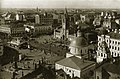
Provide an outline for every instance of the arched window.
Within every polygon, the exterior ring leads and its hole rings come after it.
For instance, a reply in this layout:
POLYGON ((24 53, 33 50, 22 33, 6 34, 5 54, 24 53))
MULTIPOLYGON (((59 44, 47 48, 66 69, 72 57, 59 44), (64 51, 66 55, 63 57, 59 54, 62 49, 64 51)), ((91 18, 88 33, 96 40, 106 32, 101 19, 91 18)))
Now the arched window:
POLYGON ((81 53, 82 55, 82 51, 81 49, 81 53))

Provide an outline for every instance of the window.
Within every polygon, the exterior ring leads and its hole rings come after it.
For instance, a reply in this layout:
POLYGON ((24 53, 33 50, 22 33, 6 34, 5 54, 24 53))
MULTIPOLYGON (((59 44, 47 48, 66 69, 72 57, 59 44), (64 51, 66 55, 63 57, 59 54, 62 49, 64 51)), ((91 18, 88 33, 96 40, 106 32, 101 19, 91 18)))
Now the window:
POLYGON ((113 43, 114 45, 114 40, 113 43))
POLYGON ((111 44, 111 39, 110 42, 111 44))
POLYGON ((119 52, 118 55, 119 57, 119 52))
POLYGON ((114 49, 114 46, 112 46, 112 49, 114 49))
POLYGON ((101 53, 101 57, 103 57, 103 53, 101 53))
POLYGON ((113 56, 113 51, 112 54, 113 56))
POLYGON ((105 53, 104 56, 105 58, 105 53))
POLYGON ((110 47, 111 49, 111 46, 110 47))
POLYGON ((82 51, 81 49, 81 53, 82 55, 82 51))
POLYGON ((118 42, 118 46, 120 43, 120 42, 118 42))
POLYGON ((108 43, 108 40, 107 41, 108 43))
POLYGON ((97 76, 97 79, 99 79, 99 76, 97 76))
POLYGON ((68 71, 71 72, 71 70, 68 71))
POLYGON ((98 56, 100 56, 100 53, 98 53, 98 56))
POLYGON ((119 52, 119 48, 118 46, 118 50, 119 52))
POLYGON ((101 38, 99 38, 99 41, 101 41, 101 38))
POLYGON ((116 46, 115 49, 116 51, 116 46))
POLYGON ((117 41, 114 43, 117 44, 117 41))
POLYGON ((116 52, 115 55, 116 57, 116 52))

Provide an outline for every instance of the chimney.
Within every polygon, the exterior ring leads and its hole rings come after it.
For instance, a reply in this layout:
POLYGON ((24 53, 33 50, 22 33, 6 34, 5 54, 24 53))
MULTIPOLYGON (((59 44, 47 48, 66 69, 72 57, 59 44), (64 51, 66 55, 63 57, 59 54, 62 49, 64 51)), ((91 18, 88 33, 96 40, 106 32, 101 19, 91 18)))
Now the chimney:
POLYGON ((120 33, 120 28, 119 30, 119 35, 120 33))
POLYGON ((114 33, 117 33, 117 29, 115 29, 114 33))
POLYGON ((108 34, 110 32, 109 28, 108 30, 107 28, 108 34))
POLYGON ((114 30, 115 29, 112 29, 112 33, 114 30))

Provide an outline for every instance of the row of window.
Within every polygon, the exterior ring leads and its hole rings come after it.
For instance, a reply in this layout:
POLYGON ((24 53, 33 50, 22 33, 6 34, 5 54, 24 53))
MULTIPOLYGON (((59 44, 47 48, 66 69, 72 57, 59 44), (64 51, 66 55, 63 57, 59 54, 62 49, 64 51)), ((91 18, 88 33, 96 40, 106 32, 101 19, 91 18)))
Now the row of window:
POLYGON ((115 52, 112 52, 111 55, 117 57, 115 56, 119 56, 120 54, 115 52))
POLYGON ((105 54, 101 53, 98 53, 98 56, 105 57, 106 57, 105 54))
MULTIPOLYGON (((120 42, 116 41, 112 41, 110 40, 110 43, 118 45, 120 45, 120 42)), ((107 44, 109 41, 109 40, 106 40, 107 44)), ((99 38, 99 41, 101 41, 101 38, 99 38)))
POLYGON ((110 49, 113 49, 119 51, 120 49, 120 47, 112 46, 110 46, 110 49))
MULTIPOLYGON (((113 51, 111 55, 117 57, 115 56, 119 56, 120 54, 119 53, 115 53, 113 51)), ((98 56, 105 57, 107 56, 103 53, 98 53, 98 56)))
POLYGON ((67 71, 71 73, 74 73, 74 71, 67 68, 65 68, 66 70, 67 71))

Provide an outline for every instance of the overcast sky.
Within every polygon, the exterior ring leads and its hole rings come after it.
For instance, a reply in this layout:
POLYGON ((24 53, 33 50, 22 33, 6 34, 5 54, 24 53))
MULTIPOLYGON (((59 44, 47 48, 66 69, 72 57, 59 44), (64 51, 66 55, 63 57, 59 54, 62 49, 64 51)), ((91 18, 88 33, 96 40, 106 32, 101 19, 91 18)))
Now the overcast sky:
POLYGON ((6 8, 37 8, 35 7, 44 8, 62 8, 66 7, 71 8, 120 8, 120 0, 2 0, 2 1, 0 0, 1 2, 1 7, 6 8))

